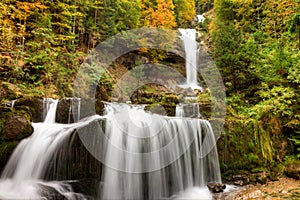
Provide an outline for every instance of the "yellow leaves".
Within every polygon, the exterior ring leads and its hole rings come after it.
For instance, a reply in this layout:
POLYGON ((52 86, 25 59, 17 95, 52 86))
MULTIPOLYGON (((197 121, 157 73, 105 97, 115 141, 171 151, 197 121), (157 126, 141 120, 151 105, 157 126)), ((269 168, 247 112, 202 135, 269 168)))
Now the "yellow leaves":
POLYGON ((17 1, 15 6, 14 9, 13 17, 17 18, 21 20, 23 20, 25 19, 32 14, 32 12, 44 9, 48 8, 47 7, 39 2, 32 3, 28 2, 23 2, 17 1))
POLYGON ((32 3, 28 2, 20 2, 18 0, 16 4, 18 8, 26 12, 30 12, 34 10, 44 9, 48 8, 47 7, 39 2, 32 3))
POLYGON ((240 5, 247 6, 251 5, 253 2, 253 0, 231 0, 232 2, 240 5))
POLYGON ((157 10, 152 13, 152 21, 151 25, 155 27, 172 28, 176 26, 175 18, 173 10, 174 9, 174 5, 172 4, 166 4, 168 3, 164 0, 158 0, 158 3, 157 10))

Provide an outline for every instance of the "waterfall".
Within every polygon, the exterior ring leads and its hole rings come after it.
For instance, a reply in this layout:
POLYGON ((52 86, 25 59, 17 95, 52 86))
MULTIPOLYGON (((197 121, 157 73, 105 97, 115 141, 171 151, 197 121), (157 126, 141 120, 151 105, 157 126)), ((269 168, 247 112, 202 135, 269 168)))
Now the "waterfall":
POLYGON ((198 103, 192 103, 186 104, 182 103, 177 105, 176 104, 175 116, 178 117, 185 117, 196 118, 201 118, 200 107, 198 103))
MULTIPOLYGON (((52 108, 54 107, 56 111, 57 103, 59 102, 56 102, 56 100, 49 98, 44 98, 43 101, 43 116, 44 122, 46 118, 49 110, 52 104, 52 108)), ((51 119, 55 121, 55 116, 52 115, 51 114, 50 113, 49 117, 47 118, 50 118, 50 115, 51 115, 51 116, 52 118, 51 119)), ((55 113, 55 111, 50 111, 53 112, 55 113)))
POLYGON ((49 165, 54 156, 58 156, 57 162, 68 160, 65 154, 57 153, 59 149, 69 148, 70 137, 75 134, 88 134, 75 131, 84 128, 90 135, 99 134, 94 127, 87 128, 93 123, 100 120, 104 123, 99 123, 105 131, 106 142, 101 146, 103 158, 102 173, 98 193, 95 199, 191 199, 196 197, 202 199, 211 199, 212 195, 205 186, 209 182, 221 182, 221 178, 215 139, 210 123, 206 120, 181 117, 169 117, 150 113, 145 111, 143 106, 113 103, 105 103, 105 116, 95 115, 81 119, 75 123, 67 124, 61 124, 55 123, 55 114, 58 100, 45 99, 45 108, 47 112, 44 123, 33 123, 34 132, 29 138, 22 140, 13 153, 0 178, 0 199, 40 199, 47 198, 43 191, 47 188, 52 188, 48 192, 54 191, 67 199, 85 199, 85 194, 80 194, 73 190, 68 180, 60 181, 46 181, 45 177, 48 172, 49 165))
MULTIPOLYGON (((213 132, 208 121, 188 118, 175 118, 146 113, 143 109, 137 108, 131 105, 110 104, 106 106, 108 111, 107 115, 106 134, 110 142, 106 147, 105 163, 109 163, 104 167, 103 174, 103 184, 101 188, 101 199, 167 199, 173 197, 180 196, 183 191, 197 187, 201 188, 205 191, 204 185, 208 182, 221 182, 216 146, 211 151, 207 152, 215 143, 213 132)), ((199 198, 209 198, 209 196, 203 196, 199 198)))
POLYGON ((1 175, 0 184, 0 199, 40 199, 44 196, 41 193, 41 188, 51 188, 61 195, 68 199, 74 199, 83 197, 82 195, 74 193, 69 185, 65 183, 56 181, 48 182, 43 181, 49 163, 58 149, 63 147, 64 142, 66 142, 71 133, 77 129, 86 126, 100 116, 93 116, 75 124, 56 124, 55 121, 56 109, 58 100, 48 99, 44 99, 45 111, 46 115, 43 123, 32 123, 34 129, 34 133, 30 137, 23 140, 20 143, 14 151, 4 169, 1 175))
POLYGON ((12 100, 11 102, 11 106, 13 109, 16 101, 17 100, 12 100))
POLYGON ((198 50, 196 40, 196 30, 194 29, 179 29, 179 31, 182 35, 182 40, 184 44, 185 52, 186 56, 185 57, 186 64, 185 62, 186 72, 186 83, 181 87, 189 87, 193 89, 197 89, 202 90, 202 87, 199 86, 197 78, 198 78, 197 73, 198 73, 197 68, 197 55, 198 50))

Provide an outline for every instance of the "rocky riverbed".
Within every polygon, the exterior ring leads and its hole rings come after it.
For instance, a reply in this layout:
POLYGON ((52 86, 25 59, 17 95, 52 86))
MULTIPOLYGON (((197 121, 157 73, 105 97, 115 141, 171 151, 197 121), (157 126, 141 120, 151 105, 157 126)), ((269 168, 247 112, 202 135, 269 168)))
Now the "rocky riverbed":
POLYGON ((259 199, 274 200, 278 200, 287 199, 296 200, 300 199, 300 180, 296 180, 291 178, 281 178, 277 181, 268 182, 265 184, 249 185, 242 187, 238 188, 235 190, 227 192, 215 194, 213 198, 213 200, 240 200, 259 199))

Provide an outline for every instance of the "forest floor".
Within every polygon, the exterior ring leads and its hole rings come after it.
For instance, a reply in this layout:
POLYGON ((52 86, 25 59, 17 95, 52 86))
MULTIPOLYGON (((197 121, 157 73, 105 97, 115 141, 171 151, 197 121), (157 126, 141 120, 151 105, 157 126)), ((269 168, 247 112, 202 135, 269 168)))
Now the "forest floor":
POLYGON ((216 194, 213 199, 216 200, 242 200, 255 199, 278 200, 286 199, 299 200, 300 198, 300 180, 297 180, 289 178, 281 178, 277 181, 271 181, 264 185, 250 185, 243 187, 240 189, 234 191, 221 193, 220 194, 216 194))

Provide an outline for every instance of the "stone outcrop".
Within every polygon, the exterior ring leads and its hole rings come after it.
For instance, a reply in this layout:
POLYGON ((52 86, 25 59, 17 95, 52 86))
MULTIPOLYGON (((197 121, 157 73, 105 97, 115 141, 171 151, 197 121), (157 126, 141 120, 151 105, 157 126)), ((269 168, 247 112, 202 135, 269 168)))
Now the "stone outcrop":
POLYGON ((20 140, 26 137, 30 136, 33 131, 33 129, 30 122, 29 121, 24 115, 19 115, 15 116, 12 116, 10 117, 6 120, 4 128, 5 128, 5 135, 8 140, 20 140))

